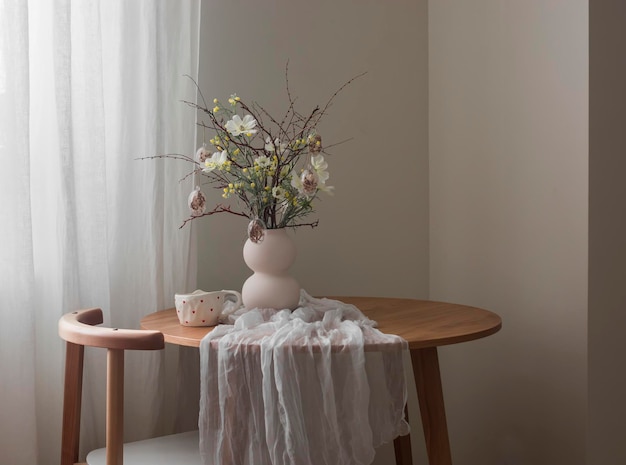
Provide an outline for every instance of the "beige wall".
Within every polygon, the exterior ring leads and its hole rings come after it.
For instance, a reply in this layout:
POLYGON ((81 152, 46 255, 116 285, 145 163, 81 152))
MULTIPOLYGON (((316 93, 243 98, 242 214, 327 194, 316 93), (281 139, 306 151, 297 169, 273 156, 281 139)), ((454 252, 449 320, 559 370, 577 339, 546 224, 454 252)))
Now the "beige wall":
MULTIPOLYGON (((317 295, 370 295, 427 298, 428 288, 427 21, 426 0, 395 0, 390 3, 373 0, 326 0, 314 2, 298 0, 250 1, 212 0, 203 3, 200 85, 207 99, 218 97, 225 100, 233 91, 243 98, 253 98, 273 112, 282 113, 286 108, 284 69, 287 59, 290 63, 290 88, 305 110, 324 103, 343 82, 364 71, 368 73, 340 94, 320 129, 326 143, 353 137, 352 141, 335 148, 328 159, 331 178, 328 183, 336 188, 335 197, 325 197, 318 207, 320 226, 314 230, 300 228, 295 235, 299 253, 293 272, 307 292, 317 295)), ((204 289, 239 288, 250 273, 240 256, 248 222, 240 218, 223 216, 201 219, 196 225, 199 241, 199 286, 204 289)), ((377 454, 376 465, 392 464, 392 448, 386 445, 377 454)), ((416 457, 423 457, 423 446, 416 442, 416 457)), ((417 424, 416 437, 419 442, 421 432, 417 424)), ((420 418, 416 409, 412 418, 420 418)))
MULTIPOLYGON (((301 228, 294 234, 300 251, 293 272, 309 292, 317 294, 362 294, 425 297, 428 290, 428 237, 427 84, 427 56, 426 1, 397 0, 392 8, 379 1, 326 1, 316 2, 285 0, 254 2, 215 0, 203 3, 201 70, 201 86, 207 98, 226 98, 234 91, 243 98, 253 98, 277 114, 286 110, 285 63, 290 61, 290 89, 299 98, 303 111, 324 103, 341 84, 365 70, 369 73, 341 92, 320 129, 326 143, 337 142, 352 137, 352 141, 334 148, 328 160, 331 177, 328 183, 336 188, 335 197, 325 197, 318 205, 320 224, 315 230, 301 228)), ((241 257, 241 248, 246 236, 246 221, 240 218, 223 216, 201 220, 199 234, 201 251, 199 284, 207 288, 240 287, 249 273, 241 257)))
POLYGON ((624 90, 626 79, 626 62, 624 53, 626 2, 591 0, 590 5, 590 169, 589 280, 589 416, 588 465, 610 465, 626 463, 626 429, 624 421, 626 417, 626 403, 623 398, 626 391, 625 359, 626 355, 626 287, 623 282, 626 257, 626 216, 624 212, 626 160, 624 153, 626 145, 626 101, 624 90))
POLYGON ((430 299, 465 303, 494 310, 503 317, 504 329, 494 337, 443 350, 441 359, 452 446, 456 465, 495 464, 569 465, 584 464, 587 411, 587 332, 588 56, 588 2, 581 0, 536 0, 514 1, 488 0, 438 0, 430 3, 429 17, 430 137, 430 299))

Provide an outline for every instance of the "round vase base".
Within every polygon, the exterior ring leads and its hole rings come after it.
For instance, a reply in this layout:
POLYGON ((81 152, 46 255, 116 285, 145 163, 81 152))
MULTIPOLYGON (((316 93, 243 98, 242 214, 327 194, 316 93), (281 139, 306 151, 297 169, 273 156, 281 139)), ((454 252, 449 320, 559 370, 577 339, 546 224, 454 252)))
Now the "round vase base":
POLYGON ((288 309, 292 310, 298 307, 300 296, 300 286, 296 279, 290 276, 265 275, 262 273, 255 273, 244 282, 242 289, 242 297, 243 303, 246 309, 259 308, 272 308, 277 310, 288 309))

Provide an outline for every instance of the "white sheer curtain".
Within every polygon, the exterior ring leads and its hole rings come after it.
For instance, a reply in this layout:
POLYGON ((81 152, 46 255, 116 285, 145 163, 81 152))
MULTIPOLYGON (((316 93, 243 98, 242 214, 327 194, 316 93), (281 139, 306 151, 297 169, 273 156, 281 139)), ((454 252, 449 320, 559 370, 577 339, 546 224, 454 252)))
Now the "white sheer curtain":
MULTIPOLYGON (((195 153, 195 112, 179 100, 195 100, 195 86, 184 74, 197 78, 200 0, 154 1, 101 0, 0 0, 0 465, 57 464, 60 455, 63 345, 57 334, 57 321, 62 313, 95 305, 105 310, 105 323, 123 327, 136 327, 144 314, 173 305, 173 293, 193 289, 196 274, 190 228, 177 229, 187 214, 185 202, 192 180, 180 182, 189 167, 169 160, 135 160, 140 157, 166 153, 195 153)), ((140 353, 128 358, 127 425, 127 439, 143 437, 172 428, 174 414, 165 407, 165 381, 176 379, 176 366, 165 362, 172 354, 140 353)), ((104 372, 92 368, 104 359, 88 352, 83 413, 83 446, 101 446, 104 426, 102 398, 104 372)))

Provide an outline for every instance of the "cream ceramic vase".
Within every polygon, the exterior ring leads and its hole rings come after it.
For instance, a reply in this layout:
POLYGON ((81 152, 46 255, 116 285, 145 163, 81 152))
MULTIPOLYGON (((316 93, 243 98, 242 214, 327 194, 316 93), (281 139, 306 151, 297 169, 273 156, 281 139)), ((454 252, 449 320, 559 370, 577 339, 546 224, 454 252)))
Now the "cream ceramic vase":
POLYGON ((248 239, 245 244, 243 250, 244 262, 255 273, 244 282, 241 293, 244 306, 248 309, 256 308, 291 309, 297 308, 300 296, 300 286, 296 279, 289 275, 288 271, 295 259, 297 252, 295 243, 285 229, 270 229, 265 231, 265 235, 262 241, 254 242, 248 239))

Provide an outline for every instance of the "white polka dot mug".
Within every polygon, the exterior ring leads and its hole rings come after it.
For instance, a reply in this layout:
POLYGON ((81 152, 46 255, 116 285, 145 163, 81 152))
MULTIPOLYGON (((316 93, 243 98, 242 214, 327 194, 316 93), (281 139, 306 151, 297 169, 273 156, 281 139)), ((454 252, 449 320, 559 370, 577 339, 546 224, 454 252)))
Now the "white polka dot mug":
POLYGON ((207 292, 201 290, 197 290, 190 294, 175 294, 175 303, 177 315, 181 325, 186 326, 214 326, 218 324, 218 319, 223 310, 226 301, 233 301, 236 308, 240 307, 242 303, 241 295, 238 291, 227 290, 207 292))

